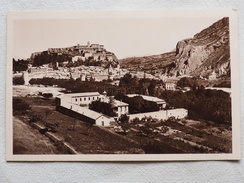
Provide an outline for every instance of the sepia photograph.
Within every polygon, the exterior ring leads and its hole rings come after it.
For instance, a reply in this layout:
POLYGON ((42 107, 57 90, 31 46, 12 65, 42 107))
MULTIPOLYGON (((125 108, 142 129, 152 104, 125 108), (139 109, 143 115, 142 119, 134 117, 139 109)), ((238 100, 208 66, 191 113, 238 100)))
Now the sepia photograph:
POLYGON ((158 10, 156 11, 83 11, 77 12, 13 11, 8 13, 7 46, 6 113, 6 157, 8 161, 159 161, 204 160, 240 160, 240 103, 237 16, 235 10, 186 10, 182 11, 170 10, 166 11, 158 10))

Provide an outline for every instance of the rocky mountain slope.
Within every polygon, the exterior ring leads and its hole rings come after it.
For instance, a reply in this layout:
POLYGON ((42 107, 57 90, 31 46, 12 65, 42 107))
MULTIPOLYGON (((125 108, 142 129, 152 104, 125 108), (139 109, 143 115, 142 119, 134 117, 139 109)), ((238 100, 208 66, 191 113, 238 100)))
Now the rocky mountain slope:
POLYGON ((208 77, 212 75, 216 75, 216 77, 222 77, 220 76, 230 75, 230 57, 229 34, 229 23, 228 18, 223 18, 194 36, 192 39, 188 39, 184 40, 178 42, 176 46, 176 58, 174 62, 176 66, 170 72, 175 75, 184 75, 199 76, 208 77))
POLYGON ((119 61, 122 67, 128 68, 131 70, 137 70, 139 69, 147 71, 148 70, 153 69, 162 74, 168 75, 181 76, 201 76, 206 78, 223 77, 225 76, 230 77, 230 57, 229 34, 229 22, 228 18, 223 18, 197 34, 192 38, 179 41, 176 45, 175 51, 159 55, 150 56, 144 57, 135 57, 131 58, 123 59, 119 61))

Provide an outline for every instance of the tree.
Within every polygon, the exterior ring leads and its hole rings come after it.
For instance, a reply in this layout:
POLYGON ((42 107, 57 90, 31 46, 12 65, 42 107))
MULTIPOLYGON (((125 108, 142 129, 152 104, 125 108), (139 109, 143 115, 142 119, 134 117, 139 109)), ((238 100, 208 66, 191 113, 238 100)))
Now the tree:
POLYGON ((116 115, 112 108, 112 105, 111 104, 99 101, 94 101, 89 105, 89 109, 94 110, 94 111, 102 113, 108 116, 113 117, 116 115))
POLYGON ((121 115, 120 119, 119 117, 119 121, 120 125, 124 132, 125 133, 129 130, 130 126, 129 121, 129 115, 128 117, 125 113, 124 115, 121 115))
POLYGON ((153 131, 151 127, 151 123, 150 122, 146 122, 143 126, 140 127, 140 131, 143 135, 148 136, 153 134, 153 131))
POLYGON ((41 95, 47 99, 49 99, 54 96, 53 95, 52 93, 45 93, 41 95))
POLYGON ((155 96, 156 90, 156 86, 154 82, 151 82, 149 86, 148 85, 148 89, 149 95, 154 96, 155 96))
POLYGON ((53 111, 47 108, 45 110, 45 116, 47 120, 48 116, 52 114, 53 112, 53 111))
POLYGON ((13 85, 23 85, 25 83, 23 77, 14 77, 13 80, 13 85))
POLYGON ((23 60, 23 59, 16 61, 14 58, 13 60, 13 71, 26 71, 28 68, 28 61, 27 60, 23 60))
POLYGON ((191 88, 195 86, 195 84, 196 84, 194 79, 188 77, 184 77, 182 78, 177 82, 177 86, 181 87, 182 88, 187 87, 191 87, 191 88))
POLYGON ((127 74, 129 73, 125 74, 121 79, 120 77, 120 83, 119 84, 120 86, 124 86, 130 84, 132 79, 132 78, 131 74, 127 74))
POLYGON ((25 111, 29 109, 30 109, 30 107, 28 103, 21 99, 15 98, 13 100, 13 110, 25 111))

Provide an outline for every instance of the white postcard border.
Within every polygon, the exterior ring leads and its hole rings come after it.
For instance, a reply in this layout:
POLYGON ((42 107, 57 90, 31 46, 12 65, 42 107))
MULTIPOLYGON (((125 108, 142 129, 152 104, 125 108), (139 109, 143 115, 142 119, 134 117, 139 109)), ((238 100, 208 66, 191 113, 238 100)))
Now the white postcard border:
POLYGON ((229 10, 172 10, 140 11, 55 11, 57 12, 49 11, 45 12, 41 11, 13 11, 8 13, 7 38, 7 56, 6 89, 6 160, 9 161, 177 161, 200 160, 238 160, 241 158, 240 127, 240 87, 238 43, 238 31, 237 10, 227 9, 229 10), (12 66, 13 50, 12 52, 13 44, 13 21, 19 19, 67 19, 92 18, 145 18, 168 17, 177 17, 181 16, 186 17, 210 17, 214 15, 228 16, 230 24, 230 40, 231 62, 231 84, 232 86, 231 90, 232 102, 232 153, 226 154, 159 154, 155 155, 149 154, 140 154, 136 155, 128 154, 124 155, 122 154, 116 155, 112 154, 106 155, 95 154, 87 155, 13 155, 13 135, 12 112, 12 66))

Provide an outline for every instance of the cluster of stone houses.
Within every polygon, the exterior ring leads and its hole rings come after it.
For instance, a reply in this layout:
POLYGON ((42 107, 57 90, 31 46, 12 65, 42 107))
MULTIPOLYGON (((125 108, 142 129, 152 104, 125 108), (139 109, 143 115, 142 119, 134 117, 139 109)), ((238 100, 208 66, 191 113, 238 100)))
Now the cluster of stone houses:
MULTIPOLYGON (((88 92, 84 93, 80 93, 64 94, 57 96, 57 102, 56 106, 57 110, 63 113, 79 119, 86 122, 102 126, 110 126, 114 122, 120 118, 123 114, 129 115, 131 121, 135 118, 149 117, 150 116, 157 119, 162 119, 164 120, 170 117, 180 118, 184 118, 188 115, 188 111, 185 109, 178 109, 164 110, 166 106, 166 102, 163 100, 152 96, 140 95, 146 100, 156 102, 160 109, 159 111, 153 112, 134 114, 129 114, 129 105, 121 101, 116 100, 112 97, 107 97, 106 93, 100 94, 97 92, 88 92), (88 107, 91 102, 97 100, 102 102, 111 103, 113 110, 117 115, 114 117, 110 117, 92 110, 88 107)), ((136 94, 131 94, 127 96, 130 97, 139 96, 136 94)))
POLYGON ((91 80, 91 78, 96 81, 100 81, 109 79, 113 80, 114 79, 118 79, 122 77, 129 71, 125 69, 121 69, 119 65, 118 64, 116 68, 114 68, 110 65, 107 69, 101 66, 86 66, 82 65, 82 66, 68 68, 66 67, 58 67, 56 71, 52 68, 47 65, 49 64, 47 64, 40 66, 36 67, 32 67, 30 64, 27 72, 13 74, 13 77, 19 77, 23 76, 25 81, 25 85, 28 85, 30 80, 33 79, 47 78, 64 79, 71 79, 71 78, 75 80, 77 79, 81 79, 81 81, 91 80))
POLYGON ((88 42, 87 45, 79 45, 79 44, 75 46, 63 48, 48 48, 48 54, 54 54, 54 53, 59 55, 66 54, 70 54, 70 53, 74 55, 72 58, 72 62, 75 62, 79 60, 84 61, 88 60, 89 58, 93 58, 94 61, 105 61, 103 60, 112 61, 117 60, 116 56, 112 53, 105 50, 107 49, 104 49, 104 45, 96 44, 90 44, 90 42, 88 42))

